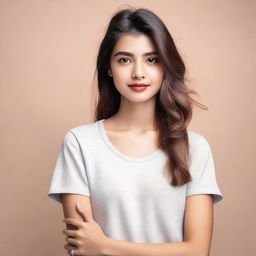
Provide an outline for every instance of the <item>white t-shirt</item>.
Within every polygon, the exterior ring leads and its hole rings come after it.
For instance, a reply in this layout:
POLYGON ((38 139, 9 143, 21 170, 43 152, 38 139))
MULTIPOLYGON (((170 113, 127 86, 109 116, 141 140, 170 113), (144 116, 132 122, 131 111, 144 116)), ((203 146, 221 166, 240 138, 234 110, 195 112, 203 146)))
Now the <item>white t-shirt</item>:
POLYGON ((108 137, 103 123, 105 118, 96 122, 75 127, 69 130, 65 136, 57 159, 48 193, 49 197, 61 203, 60 193, 70 193, 90 196, 94 220, 101 226, 107 236, 114 239, 142 243, 183 242, 183 226, 186 197, 197 194, 212 194, 215 204, 224 198, 218 186, 216 179, 214 163, 211 149, 206 139, 201 134, 188 130, 190 156, 191 160, 189 169, 192 177, 192 181, 179 187, 174 187, 170 185, 163 170, 167 156, 165 152, 159 149, 144 157, 136 158, 130 157, 122 153, 113 145, 108 137))

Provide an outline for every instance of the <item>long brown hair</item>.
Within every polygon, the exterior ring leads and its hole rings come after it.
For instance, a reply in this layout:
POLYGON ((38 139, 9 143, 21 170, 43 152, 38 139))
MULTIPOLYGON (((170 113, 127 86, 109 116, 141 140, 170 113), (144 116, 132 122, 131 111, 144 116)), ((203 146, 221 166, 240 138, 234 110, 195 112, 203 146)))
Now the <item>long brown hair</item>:
POLYGON ((97 73, 99 96, 96 107, 95 114, 95 121, 102 119, 106 119, 117 113, 120 105, 120 94, 115 87, 113 80, 107 73, 110 63, 110 59, 112 51, 120 36, 126 33, 142 33, 150 37, 154 42, 158 52, 160 60, 163 64, 165 70, 164 77, 160 90, 156 94, 155 120, 156 120, 155 126, 159 133, 158 140, 160 148, 167 153, 168 157, 166 164, 167 171, 171 180, 171 185, 176 186, 180 186, 191 181, 191 177, 189 171, 189 145, 187 127, 192 118, 192 108, 194 104, 204 109, 209 109, 193 99, 190 94, 199 94, 193 90, 188 88, 185 83, 185 66, 183 61, 168 30, 165 25, 156 14, 149 10, 142 8, 138 9, 128 8, 123 10, 116 12, 111 19, 105 35, 100 45, 97 60, 97 65, 95 73, 97 73))

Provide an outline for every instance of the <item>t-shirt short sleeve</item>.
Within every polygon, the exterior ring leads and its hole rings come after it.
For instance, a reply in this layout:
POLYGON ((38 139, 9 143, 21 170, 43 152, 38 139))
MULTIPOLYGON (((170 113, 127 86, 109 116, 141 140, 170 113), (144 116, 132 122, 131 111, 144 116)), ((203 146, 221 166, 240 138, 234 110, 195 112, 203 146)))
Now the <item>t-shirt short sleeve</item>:
POLYGON ((61 193, 70 193, 79 194, 83 195, 90 196, 87 179, 85 162, 82 153, 80 145, 74 133, 70 129, 65 135, 61 147, 53 172, 50 187, 48 192, 48 196, 56 201, 61 203, 61 193))
POLYGON ((187 197, 198 194, 213 194, 213 202, 214 204, 220 201, 224 198, 218 186, 216 178, 215 169, 212 151, 208 142, 204 136, 200 135, 200 137, 194 148, 192 150, 192 155, 191 159, 190 172, 192 180, 191 182, 187 183, 186 196, 187 197))

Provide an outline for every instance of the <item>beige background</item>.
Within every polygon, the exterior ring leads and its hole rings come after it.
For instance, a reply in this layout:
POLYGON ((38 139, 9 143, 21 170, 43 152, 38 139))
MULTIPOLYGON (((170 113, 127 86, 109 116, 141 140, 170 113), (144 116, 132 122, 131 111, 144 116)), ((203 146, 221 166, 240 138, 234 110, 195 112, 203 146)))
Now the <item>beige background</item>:
POLYGON ((209 107, 209 111, 196 109, 194 116, 189 128, 202 134, 208 139, 213 151, 218 182, 225 199, 215 206, 214 229, 211 256, 255 256, 255 191, 255 137, 256 111, 255 46, 256 2, 252 0, 238 1, 222 0, 164 1, 103 1, 19 0, 0 0, 0 80, 1 84, 0 103, 1 108, 0 187, 0 255, 11 256, 25 256, 66 255, 62 231, 65 227, 62 222, 63 216, 61 205, 48 198, 47 194, 54 164, 65 132, 70 128, 93 121, 93 111, 92 84, 98 47, 112 14, 124 4, 130 4, 136 7, 147 7, 153 11, 166 23, 187 66, 187 76, 190 80, 189 85, 197 90, 201 97, 197 99, 209 107))

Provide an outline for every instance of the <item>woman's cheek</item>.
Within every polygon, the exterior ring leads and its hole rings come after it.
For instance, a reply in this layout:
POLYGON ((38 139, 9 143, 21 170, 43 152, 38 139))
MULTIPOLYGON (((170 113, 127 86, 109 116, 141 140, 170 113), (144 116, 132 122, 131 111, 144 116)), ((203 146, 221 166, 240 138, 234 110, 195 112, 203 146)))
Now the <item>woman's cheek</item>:
POLYGON ((162 81, 164 74, 163 70, 160 68, 156 68, 152 70, 151 71, 152 76, 151 77, 156 81, 162 81))

